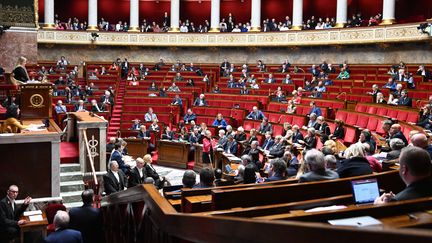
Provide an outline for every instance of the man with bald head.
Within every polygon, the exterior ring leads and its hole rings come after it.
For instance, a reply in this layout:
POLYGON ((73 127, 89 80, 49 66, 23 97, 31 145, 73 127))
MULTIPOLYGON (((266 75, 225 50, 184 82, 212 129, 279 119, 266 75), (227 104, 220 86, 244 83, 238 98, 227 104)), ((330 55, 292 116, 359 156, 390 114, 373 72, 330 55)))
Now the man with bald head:
POLYGON ((390 128, 389 135, 390 133, 390 138, 387 142, 389 143, 389 140, 394 138, 398 138, 402 140, 404 142, 405 146, 408 145, 408 142, 404 134, 402 133, 400 124, 393 124, 390 128))
POLYGON ((139 185, 144 183, 144 180, 147 176, 144 167, 145 164, 143 159, 139 157, 136 160, 136 164, 135 168, 132 169, 130 173, 128 186, 131 187, 135 187, 133 186, 139 185))
POLYGON ((391 201, 400 201, 432 196, 432 180, 431 173, 432 167, 431 158, 428 152, 421 148, 414 146, 409 146, 402 150, 399 160, 400 165, 399 174, 401 178, 407 186, 404 190, 395 195, 392 192, 383 194, 375 200, 375 204, 382 204, 391 201))
POLYGON ((431 157, 432 159, 432 145, 429 144, 426 135, 422 133, 416 133, 418 134, 414 134, 411 138, 411 141, 412 145, 423 149, 427 151, 431 157))
POLYGON ((8 188, 6 197, 0 201, 0 243, 3 239, 6 240, 11 240, 19 235, 19 226, 24 224, 27 222, 24 220, 20 220, 21 214, 25 211, 32 199, 31 197, 26 197, 23 204, 19 208, 16 204, 15 201, 17 198, 19 191, 17 185, 12 185, 8 188))

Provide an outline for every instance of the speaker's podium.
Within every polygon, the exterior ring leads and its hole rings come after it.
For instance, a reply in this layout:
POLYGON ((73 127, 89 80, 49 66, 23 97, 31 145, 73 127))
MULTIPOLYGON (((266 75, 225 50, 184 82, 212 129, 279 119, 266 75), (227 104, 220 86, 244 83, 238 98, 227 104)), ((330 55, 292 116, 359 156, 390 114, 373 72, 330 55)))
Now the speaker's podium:
POLYGON ((60 129, 51 118, 52 103, 51 94, 53 85, 49 83, 41 83, 39 84, 24 84, 20 86, 20 97, 21 123, 30 127, 18 133, 8 133, 0 134, 0 153, 2 157, 0 161, 0 165, 3 169, 0 175, 0 191, 6 191, 8 186, 12 184, 18 185, 20 190, 19 198, 23 198, 30 194, 33 198, 52 197, 60 197, 60 142, 62 133, 60 129))

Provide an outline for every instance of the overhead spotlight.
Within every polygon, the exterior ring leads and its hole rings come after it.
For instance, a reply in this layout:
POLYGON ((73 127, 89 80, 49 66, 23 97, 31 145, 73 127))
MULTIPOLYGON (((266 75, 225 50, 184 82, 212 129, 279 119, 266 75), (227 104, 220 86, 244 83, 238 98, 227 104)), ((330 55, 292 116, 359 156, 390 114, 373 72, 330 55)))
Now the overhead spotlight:
POLYGON ((92 32, 91 35, 91 39, 92 41, 96 41, 96 40, 99 36, 99 34, 95 32, 92 32))

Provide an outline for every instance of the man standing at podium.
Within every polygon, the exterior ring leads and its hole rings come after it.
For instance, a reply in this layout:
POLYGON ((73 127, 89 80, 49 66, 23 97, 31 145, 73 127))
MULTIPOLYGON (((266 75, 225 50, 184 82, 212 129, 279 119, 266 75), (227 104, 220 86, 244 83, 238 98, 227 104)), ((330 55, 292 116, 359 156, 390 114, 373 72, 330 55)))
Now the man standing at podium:
POLYGON ((6 240, 10 240, 18 236, 19 232, 19 225, 23 225, 27 221, 19 219, 21 215, 25 210, 28 206, 32 199, 31 197, 26 197, 23 204, 19 208, 16 204, 15 201, 18 195, 18 187, 15 185, 10 185, 7 192, 7 196, 0 201, 0 241, 4 239, 6 240))

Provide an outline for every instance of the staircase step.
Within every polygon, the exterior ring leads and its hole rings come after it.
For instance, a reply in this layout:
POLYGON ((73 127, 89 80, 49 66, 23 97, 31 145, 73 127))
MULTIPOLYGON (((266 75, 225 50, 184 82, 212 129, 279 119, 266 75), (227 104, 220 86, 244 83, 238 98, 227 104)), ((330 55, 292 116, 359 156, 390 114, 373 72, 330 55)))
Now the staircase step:
POLYGON ((76 172, 81 171, 81 168, 79 163, 69 163, 67 164, 60 164, 60 171, 61 173, 66 172, 76 172))
POLYGON ((77 180, 79 181, 74 181, 60 182, 60 191, 63 192, 81 191, 85 190, 84 189, 84 182, 81 180, 77 180))
POLYGON ((78 172, 68 172, 60 173, 60 180, 61 182, 72 181, 76 181, 81 180, 82 182, 83 176, 81 171, 76 171, 78 172))
POLYGON ((74 191, 72 192, 61 192, 60 195, 62 198, 63 203, 79 202, 81 201, 81 197, 82 191, 74 191))
POLYGON ((79 202, 63 203, 64 206, 68 209, 76 207, 80 207, 84 204, 80 201, 79 202))

